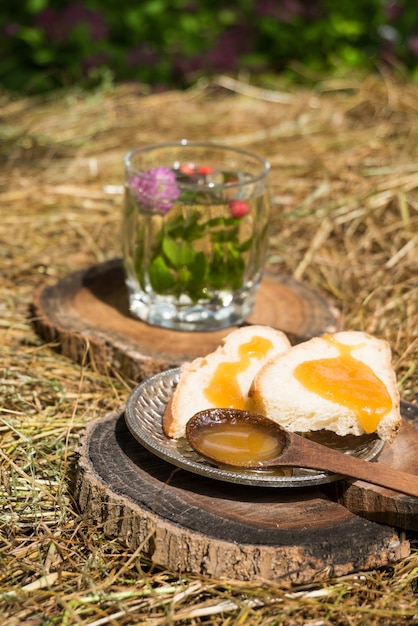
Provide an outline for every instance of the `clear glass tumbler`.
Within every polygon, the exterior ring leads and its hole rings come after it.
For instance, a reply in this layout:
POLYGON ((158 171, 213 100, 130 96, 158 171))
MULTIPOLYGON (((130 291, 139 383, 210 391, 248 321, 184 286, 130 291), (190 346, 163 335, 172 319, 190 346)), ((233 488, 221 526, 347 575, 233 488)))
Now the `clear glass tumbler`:
POLYGON ((267 249, 269 213, 268 179, 269 163, 262 157, 248 151, 223 145, 183 140, 176 142, 153 145, 131 151, 125 157, 125 200, 123 220, 123 259, 131 311, 134 316, 153 325, 183 331, 210 331, 238 324, 244 321, 253 310, 255 293, 261 279, 267 249))

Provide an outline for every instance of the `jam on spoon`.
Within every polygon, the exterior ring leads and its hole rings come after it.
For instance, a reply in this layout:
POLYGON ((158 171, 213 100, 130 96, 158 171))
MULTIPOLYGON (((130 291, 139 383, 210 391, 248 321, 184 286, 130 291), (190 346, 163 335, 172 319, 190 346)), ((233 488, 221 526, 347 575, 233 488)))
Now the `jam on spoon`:
POLYGON ((418 476, 410 474, 348 455, 286 430, 276 423, 266 417, 243 410, 214 408, 198 412, 188 422, 186 428, 186 438, 193 449, 207 459, 219 465, 226 465, 245 468, 300 467, 332 472, 341 475, 362 480, 406 494, 418 497, 418 476))

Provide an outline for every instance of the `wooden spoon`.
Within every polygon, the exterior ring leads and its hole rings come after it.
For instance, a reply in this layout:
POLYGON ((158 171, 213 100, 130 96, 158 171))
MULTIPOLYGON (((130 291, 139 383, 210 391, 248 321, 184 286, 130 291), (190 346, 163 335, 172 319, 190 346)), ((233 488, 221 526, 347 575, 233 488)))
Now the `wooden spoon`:
POLYGON ((235 409, 221 409, 215 408, 199 412, 190 419, 186 427, 186 436, 191 447, 204 457, 218 464, 253 469, 289 466, 321 470, 363 480, 375 485, 388 488, 418 498, 418 476, 348 455, 283 429, 280 425, 261 415, 235 409))

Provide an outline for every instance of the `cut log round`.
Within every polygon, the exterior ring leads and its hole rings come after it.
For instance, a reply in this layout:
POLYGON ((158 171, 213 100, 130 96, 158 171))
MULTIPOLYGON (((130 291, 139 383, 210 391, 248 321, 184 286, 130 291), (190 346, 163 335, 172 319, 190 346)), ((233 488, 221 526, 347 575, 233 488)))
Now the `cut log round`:
MULTIPOLYGON (((418 499, 404 495, 396 494, 390 490, 376 487, 362 481, 349 482, 342 481, 329 486, 329 494, 351 511, 370 520, 391 525, 410 530, 418 531, 418 499)), ((411 480, 418 484, 418 406, 402 402, 401 409, 403 419, 400 431, 392 445, 386 445, 379 457, 379 463, 411 474, 411 480)))
MULTIPOLYGON (((102 525, 107 535, 121 538, 134 549, 139 547, 152 558, 154 563, 172 571, 246 580, 281 580, 306 583, 386 565, 405 558, 409 553, 409 545, 387 522, 411 521, 405 513, 406 507, 417 517, 417 502, 411 498, 362 483, 339 482, 338 502, 334 500, 335 484, 321 487, 282 489, 252 487, 225 483, 175 468, 146 450, 129 433, 122 410, 94 421, 87 426, 78 453, 76 495, 81 510, 89 521, 102 525), (362 510, 360 517, 349 510, 349 499, 344 500, 344 494, 354 488, 373 493, 373 506, 380 497, 391 498, 391 510, 387 520, 382 514, 378 522, 365 519, 369 511, 362 510), (397 506, 404 510, 399 518, 395 513, 397 506)), ((409 470, 418 474, 417 435, 418 409, 403 404, 406 420, 399 435, 389 452, 384 452, 377 462, 398 463, 407 458, 415 467, 409 470)), ((367 495, 361 502, 372 502, 367 495)))
MULTIPOLYGON (((84 361, 89 358, 100 372, 110 373, 114 370, 124 373, 133 380, 138 381, 194 358, 207 354, 215 349, 223 337, 233 329, 228 328, 221 331, 192 333, 167 330, 146 324, 131 316, 129 312, 128 298, 121 261, 116 259, 66 276, 56 284, 43 289, 35 295, 33 306, 33 323, 38 334, 46 341, 54 343, 63 354, 78 362, 84 361)), ((266 274, 257 293, 255 309, 246 324, 263 324, 280 329, 287 333, 293 342, 301 341, 324 332, 333 332, 341 326, 340 314, 334 306, 315 290, 304 284, 287 277, 266 274)))

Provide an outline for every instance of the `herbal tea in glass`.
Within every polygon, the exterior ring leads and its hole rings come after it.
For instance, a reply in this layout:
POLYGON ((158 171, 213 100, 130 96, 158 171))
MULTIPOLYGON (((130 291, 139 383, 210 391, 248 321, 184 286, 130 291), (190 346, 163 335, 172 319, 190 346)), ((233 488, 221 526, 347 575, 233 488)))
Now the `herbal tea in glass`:
POLYGON ((130 152, 126 157, 125 203, 123 225, 123 255, 131 312, 140 319, 151 324, 178 330, 195 331, 213 330, 240 323, 251 313, 256 289, 261 279, 267 246, 269 210, 267 179, 269 165, 263 158, 246 151, 217 145, 184 141, 157 145, 130 152))

